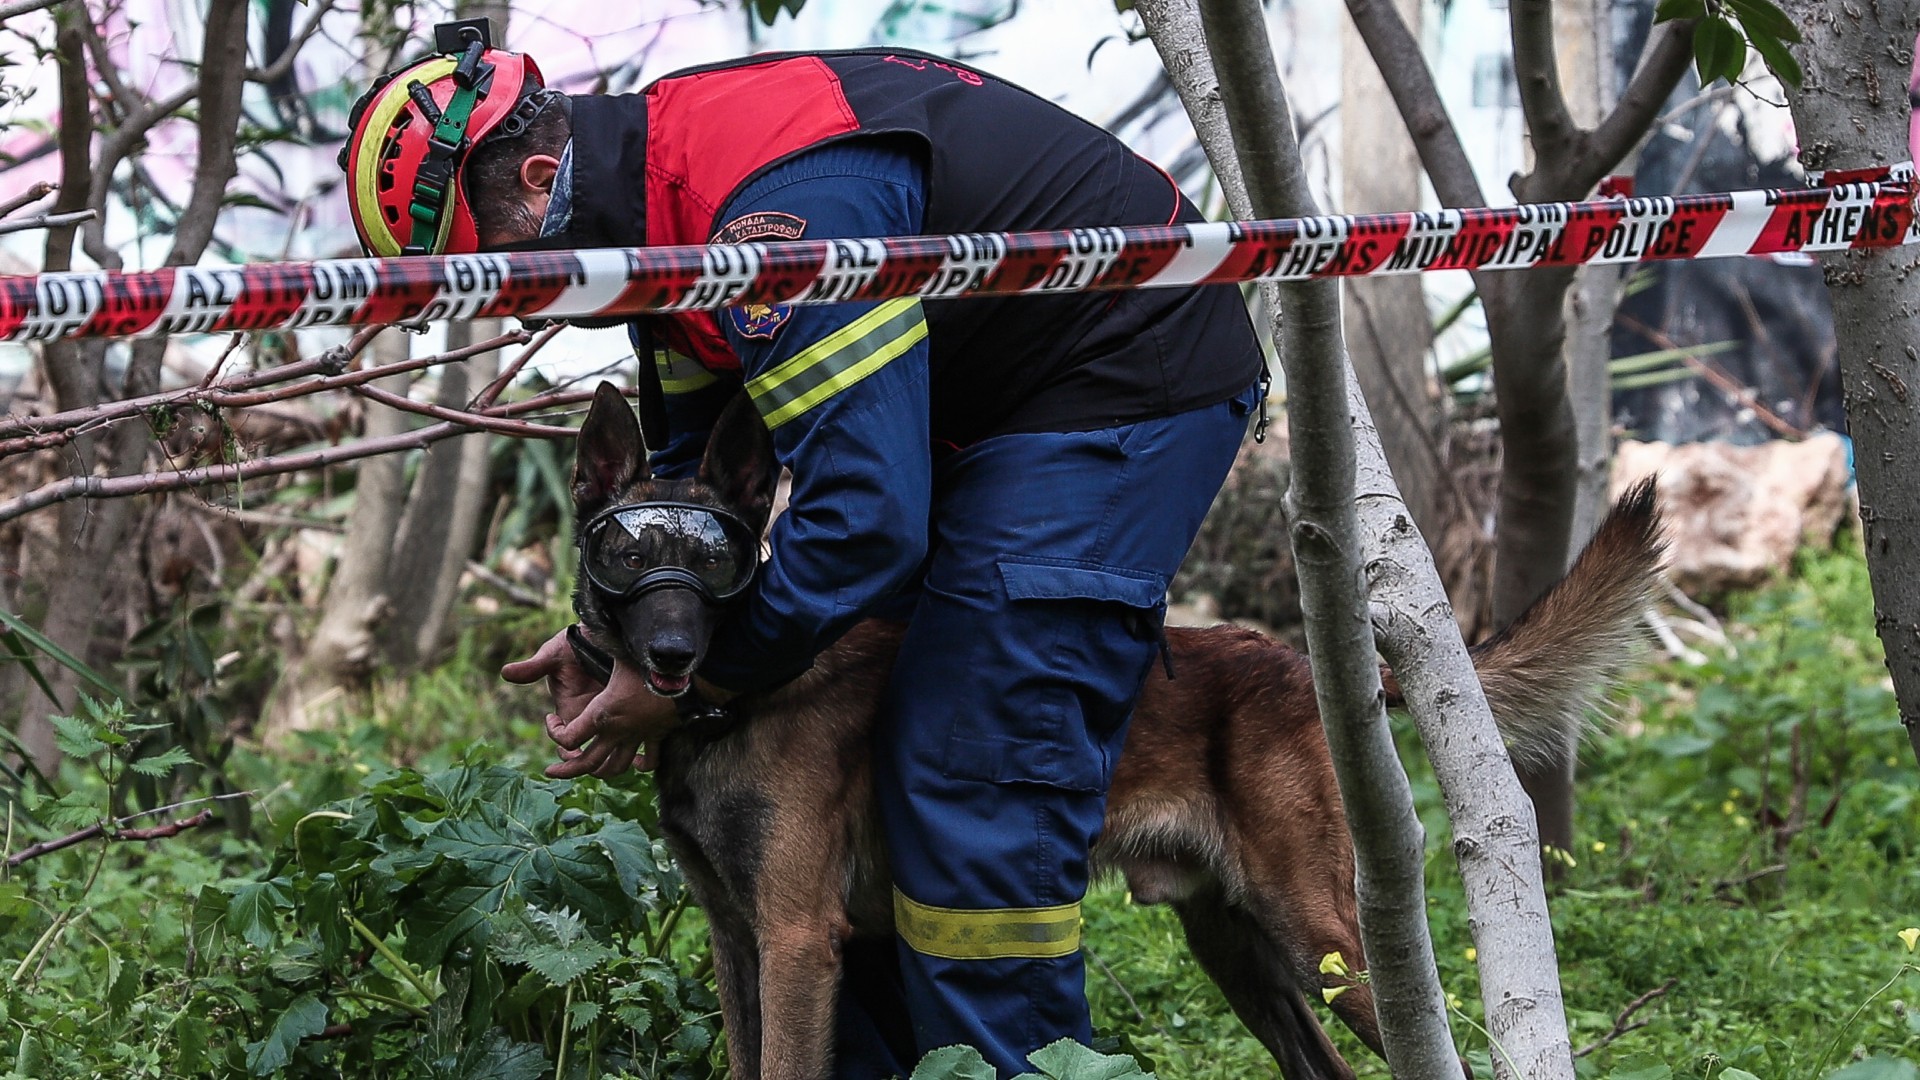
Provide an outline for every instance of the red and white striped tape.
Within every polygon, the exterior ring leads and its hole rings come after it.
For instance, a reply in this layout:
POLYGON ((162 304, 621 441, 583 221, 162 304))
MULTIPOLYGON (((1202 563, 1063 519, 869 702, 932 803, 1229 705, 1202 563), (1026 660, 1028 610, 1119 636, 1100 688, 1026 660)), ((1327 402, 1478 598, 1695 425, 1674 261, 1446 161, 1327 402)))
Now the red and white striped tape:
POLYGON ((1822 187, 1340 217, 926 237, 809 240, 706 247, 688 246, 254 264, 232 267, 0 276, 0 341, 136 336, 500 317, 563 319, 698 310, 748 303, 818 303, 911 296, 933 298, 1167 287, 1257 281, 1726 257, 1890 246, 1918 242, 1909 170, 1826 174, 1822 187))

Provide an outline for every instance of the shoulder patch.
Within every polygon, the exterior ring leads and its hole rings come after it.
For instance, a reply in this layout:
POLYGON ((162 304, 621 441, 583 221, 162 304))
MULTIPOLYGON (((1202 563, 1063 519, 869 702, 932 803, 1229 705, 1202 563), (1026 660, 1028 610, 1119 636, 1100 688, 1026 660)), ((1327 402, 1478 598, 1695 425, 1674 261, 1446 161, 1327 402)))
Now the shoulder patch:
MULTIPOLYGON (((733 244, 759 240, 783 241, 803 238, 807 222, 798 216, 778 211, 760 211, 741 216, 724 225, 712 238, 713 243, 733 244)), ((754 303, 726 309, 726 315, 737 334, 750 339, 771 340, 792 314, 791 305, 754 303)))
POLYGON ((804 218, 778 211, 760 211, 738 217, 721 227, 712 238, 713 243, 740 243, 757 240, 795 240, 803 237, 807 224, 804 218))

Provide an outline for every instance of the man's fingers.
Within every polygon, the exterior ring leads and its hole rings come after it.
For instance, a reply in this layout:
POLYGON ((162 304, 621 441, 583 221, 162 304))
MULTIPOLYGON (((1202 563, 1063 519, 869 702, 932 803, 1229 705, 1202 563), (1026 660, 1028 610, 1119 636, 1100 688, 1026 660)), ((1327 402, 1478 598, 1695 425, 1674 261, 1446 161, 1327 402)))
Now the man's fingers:
POLYGON ((510 682, 521 684, 531 683, 558 673, 571 652, 571 646, 566 642, 564 630, 541 643, 534 656, 525 660, 511 662, 503 666, 500 673, 502 678, 510 682))
POLYGON ((590 704, 578 717, 570 721, 564 721, 556 714, 549 714, 546 720, 546 731, 549 738, 560 747, 567 750, 579 750, 599 729, 603 713, 590 704))
POLYGON ((624 770, 630 762, 633 752, 632 744, 619 740, 599 739, 572 759, 549 766, 545 771, 548 777, 558 779, 571 779, 586 775, 613 776, 624 770), (605 772, 610 764, 617 766, 605 772))

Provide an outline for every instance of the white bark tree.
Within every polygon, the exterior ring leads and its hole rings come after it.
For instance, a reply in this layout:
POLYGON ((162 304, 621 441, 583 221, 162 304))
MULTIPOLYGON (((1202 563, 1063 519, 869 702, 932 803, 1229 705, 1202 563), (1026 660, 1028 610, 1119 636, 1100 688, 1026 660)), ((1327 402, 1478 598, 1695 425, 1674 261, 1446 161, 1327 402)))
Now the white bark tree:
MULTIPOLYGON (((1385 724, 1372 635, 1396 672, 1446 798, 1481 968, 1482 996, 1491 1031, 1502 1047, 1493 1060, 1498 1077, 1567 1078, 1574 1073, 1530 803, 1518 784, 1434 566, 1386 465, 1370 416, 1346 364, 1333 289, 1323 281, 1290 287, 1276 334, 1286 366, 1295 486, 1289 497, 1318 700, 1336 762, 1359 863, 1362 931, 1391 1068, 1400 1077, 1457 1076, 1427 930, 1422 875, 1403 861, 1424 851, 1423 834, 1385 724)), ((1194 0, 1140 0, 1136 5, 1238 216, 1295 216, 1312 211, 1256 0, 1208 0, 1209 30, 1203 42, 1194 0), (1225 113, 1238 113, 1230 134, 1225 113), (1230 78, 1216 86, 1215 68, 1230 78)))

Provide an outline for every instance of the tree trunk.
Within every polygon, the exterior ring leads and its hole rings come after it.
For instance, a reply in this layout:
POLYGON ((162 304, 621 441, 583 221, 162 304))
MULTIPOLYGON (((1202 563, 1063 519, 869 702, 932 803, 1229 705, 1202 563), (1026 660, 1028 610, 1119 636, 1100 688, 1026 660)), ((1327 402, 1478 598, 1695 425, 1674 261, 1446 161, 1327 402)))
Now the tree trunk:
MULTIPOLYGON (((1324 280, 1279 286, 1285 316, 1275 328, 1277 351, 1285 367, 1292 466, 1288 510, 1317 701, 1340 782, 1343 807, 1354 840, 1359 917, 1373 995, 1389 1065, 1400 1078, 1453 1078, 1459 1070, 1426 922, 1424 895, 1424 833, 1388 725, 1368 615, 1359 529, 1354 510, 1355 424, 1341 330, 1337 283, 1324 280)), ((1194 119, 1219 175, 1237 174, 1253 199, 1235 198, 1240 184, 1224 184, 1239 215, 1306 216, 1315 212, 1299 160, 1291 116, 1270 50, 1264 19, 1257 0, 1202 0, 1206 40, 1198 40, 1199 21, 1182 0, 1136 5, 1194 119), (1210 55, 1218 58, 1219 91, 1232 132, 1203 120, 1194 105, 1213 96, 1210 55)))
MULTIPOLYGON (((264 744, 281 746, 293 732, 329 727, 338 717, 347 690, 364 684, 379 660, 378 632, 390 615, 394 604, 388 590, 389 560, 404 504, 406 455, 394 454, 371 458, 360 464, 344 538, 325 594, 320 621, 301 657, 288 664, 259 733, 264 744)), ((381 404, 366 402, 364 437, 375 438, 399 434, 409 426, 410 416, 381 404)), ((386 329, 371 344, 369 363, 378 366, 406 360, 413 338, 399 329, 386 329)), ((398 375, 375 381, 373 385, 396 394, 405 394, 410 375, 398 375)))
MULTIPOLYGON (((1820 254, 1833 309, 1876 618, 1901 716, 1916 755, 1920 759, 1920 487, 1913 480, 1920 464, 1920 310, 1920 262, 1912 246, 1820 254)), ((1806 40, 1794 50, 1806 73, 1803 86, 1789 96, 1804 166, 1810 170, 1888 165, 1909 158, 1907 102, 1898 90, 1909 77, 1920 10, 1915 0, 1888 0, 1860 5, 1791 0, 1784 5, 1806 40)))
MULTIPOLYGON (((1349 374, 1344 387, 1352 433, 1363 556, 1375 602, 1381 647, 1397 673, 1446 799, 1480 961, 1483 1004, 1501 1051, 1493 1055, 1496 1078, 1571 1078, 1572 1060, 1530 806, 1516 780, 1431 557, 1416 531, 1405 528, 1408 510, 1396 489, 1357 386, 1349 374)), ((1192 0, 1139 0, 1137 6, 1237 216, 1249 216, 1250 208, 1214 83, 1211 59, 1199 39, 1192 0)), ((1419 990, 1392 1001, 1376 975, 1377 1007, 1384 1029, 1401 1030, 1417 1048, 1435 1005, 1419 990)), ((1394 1062, 1396 1076, 1456 1076, 1436 1049, 1419 1066, 1394 1062)), ((1399 931, 1417 925, 1425 942, 1425 911, 1402 912, 1399 931)), ((1325 361, 1328 357, 1309 353, 1304 359, 1325 361)))
MULTIPOLYGON (((245 0, 212 0, 207 12, 198 90, 198 148, 192 189, 177 221, 166 265, 177 266, 196 263, 211 240, 218 213, 236 169, 234 153, 246 63, 248 5, 245 0)), ((51 574, 43 633, 79 657, 88 658, 98 621, 116 587, 127 583, 125 549, 135 504, 131 499, 103 502, 81 501, 61 513, 61 554, 51 574)), ((105 399, 103 344, 49 347, 43 358, 59 409, 83 407, 105 399)), ((125 423, 96 438, 79 440, 70 459, 78 470, 114 476, 140 469, 151 444, 151 433, 143 423, 125 423)), ((38 768, 51 772, 60 758, 45 719, 54 708, 35 691, 21 718, 19 734, 38 768)), ((135 396, 159 389, 165 339, 150 339, 135 343, 119 396, 135 396)), ((81 115, 68 100, 68 80, 85 69, 79 35, 62 33, 63 128, 81 115)), ((100 220, 105 217, 107 192, 80 182, 63 188, 62 203, 83 191, 100 220)), ((48 269, 70 264, 72 232, 49 237, 48 269), (55 261, 55 244, 63 244, 65 253, 55 261)), ((72 676, 61 670, 53 686, 71 709, 72 676)), ((86 138, 62 142, 63 156, 85 157, 86 138)), ((117 161, 92 162, 109 176, 117 161)), ((89 135, 94 127, 89 117, 78 130, 89 135)), ((110 267, 119 265, 112 252, 102 252, 110 267)), ((70 161, 63 164, 63 173, 73 176, 70 161)))
MULTIPOLYGON (((1442 534, 1446 436, 1443 400, 1435 394, 1426 367, 1433 331, 1420 275, 1343 279, 1345 339, 1358 381, 1373 415, 1387 419, 1380 429, 1382 447, 1421 534, 1436 542, 1442 534)), ((1353 214, 1413 210, 1421 204, 1420 162, 1404 125, 1395 113, 1383 79, 1350 23, 1343 26, 1340 106, 1342 213, 1353 214)), ((1420 0, 1400 0, 1396 7, 1415 34, 1420 24, 1420 0)))

